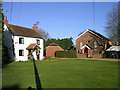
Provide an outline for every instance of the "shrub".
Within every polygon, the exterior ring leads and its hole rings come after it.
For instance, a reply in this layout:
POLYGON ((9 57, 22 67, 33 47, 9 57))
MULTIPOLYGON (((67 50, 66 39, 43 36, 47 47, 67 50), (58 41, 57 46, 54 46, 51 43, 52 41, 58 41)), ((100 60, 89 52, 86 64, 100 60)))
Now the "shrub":
POLYGON ((69 58, 77 58, 77 54, 76 50, 70 50, 68 51, 56 51, 56 57, 69 58))
POLYGON ((3 65, 7 64, 11 62, 10 59, 8 52, 8 48, 4 46, 2 48, 2 65, 5 66, 3 65))
POLYGON ((116 52, 118 51, 114 52, 116 51, 107 51, 103 54, 103 58, 118 58, 119 60, 120 56, 120 51, 116 52))

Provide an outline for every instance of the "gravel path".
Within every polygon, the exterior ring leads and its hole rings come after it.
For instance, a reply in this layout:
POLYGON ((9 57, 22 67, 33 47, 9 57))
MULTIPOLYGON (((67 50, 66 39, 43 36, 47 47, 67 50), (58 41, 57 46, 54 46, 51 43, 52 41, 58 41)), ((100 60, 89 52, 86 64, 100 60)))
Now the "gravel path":
POLYGON ((120 59, 116 59, 106 58, 59 58, 62 59, 83 59, 92 60, 96 60, 109 61, 120 61, 120 59))

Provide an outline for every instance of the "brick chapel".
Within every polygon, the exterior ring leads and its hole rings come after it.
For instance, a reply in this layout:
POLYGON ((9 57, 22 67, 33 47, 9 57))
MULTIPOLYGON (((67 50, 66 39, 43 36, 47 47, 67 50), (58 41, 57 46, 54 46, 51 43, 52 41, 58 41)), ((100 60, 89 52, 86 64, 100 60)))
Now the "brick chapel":
POLYGON ((86 58, 90 57, 97 58, 102 58, 104 54, 104 53, 106 50, 107 49, 111 46, 112 46, 112 44, 111 40, 110 40, 104 36, 100 34, 95 31, 88 29, 86 30, 79 35, 76 39, 76 43, 77 57, 80 58, 86 58))

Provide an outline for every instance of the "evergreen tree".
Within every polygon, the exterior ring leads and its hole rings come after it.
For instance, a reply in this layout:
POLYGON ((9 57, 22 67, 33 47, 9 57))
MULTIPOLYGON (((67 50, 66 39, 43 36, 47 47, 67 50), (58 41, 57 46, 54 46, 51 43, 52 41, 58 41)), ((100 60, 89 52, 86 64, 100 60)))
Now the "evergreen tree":
POLYGON ((72 46, 73 46, 72 37, 71 38, 67 38, 61 39, 57 38, 59 39, 48 39, 46 42, 45 40, 44 47, 47 47, 49 44, 54 43, 58 44, 59 46, 65 50, 66 50, 72 46))
POLYGON ((7 64, 11 61, 10 60, 8 52, 8 48, 4 46, 4 21, 3 23, 4 19, 4 16, 2 12, 2 3, 0 1, 0 55, 1 63, 2 65, 0 66, 7 64))

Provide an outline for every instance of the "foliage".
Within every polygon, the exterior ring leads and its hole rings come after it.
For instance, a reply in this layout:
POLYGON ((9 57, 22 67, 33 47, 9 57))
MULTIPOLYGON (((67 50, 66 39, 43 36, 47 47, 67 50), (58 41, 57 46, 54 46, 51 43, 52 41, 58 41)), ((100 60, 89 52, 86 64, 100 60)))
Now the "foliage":
POLYGON ((72 46, 67 49, 68 50, 76 50, 76 47, 74 46, 72 46))
MULTIPOLYGON (((53 60, 38 61, 34 62, 36 63, 36 67, 38 71, 41 84, 42 84, 42 88, 92 88, 118 88, 118 62, 108 61, 87 60, 81 59, 51 59, 53 60)), ((32 61, 29 61, 25 62, 13 62, 7 65, 2 71, 2 87, 5 88, 5 87, 8 88, 12 86, 18 86, 18 88, 26 88, 30 87, 35 88, 36 86, 35 80, 34 67, 32 61)))
POLYGON ((10 63, 10 60, 8 52, 8 48, 4 46, 2 48, 2 65, 4 66, 6 64, 10 63))
POLYGON ((120 0, 118 3, 118 42, 119 44, 117 45, 120 45, 120 0))
MULTIPOLYGON (((2 8, 2 4, 0 0, 0 52, 3 52, 2 51, 2 46, 3 38, 2 40, 3 33, 2 35, 3 29, 3 17, 2 8)), ((3 58, 0 58, 0 66, 3 66, 1 64, 3 63, 1 63, 2 59, 3 58)), ((0 53, 0 57, 2 57, 2 54, 0 53)))
POLYGON ((67 58, 77 58, 77 54, 76 50, 70 50, 68 51, 56 51, 56 57, 67 58))
POLYGON ((38 31, 41 36, 44 40, 46 40, 50 37, 49 36, 48 32, 44 31, 46 30, 40 29, 38 31))
POLYGON ((103 58, 115 58, 118 59, 116 58, 120 59, 120 50, 119 52, 115 51, 107 51, 103 54, 103 58))
MULTIPOLYGON (((3 18, 2 7, 1 0, 0 2, 0 47, 2 44, 2 37, 3 25, 3 18)), ((2 49, 1 47, 0 50, 2 49)))
POLYGON ((2 5, 0 1, 0 31, 2 31, 2 8, 1 10, 2 5))
POLYGON ((120 46, 120 21, 119 23, 120 19, 120 2, 114 6, 111 12, 108 13, 107 18, 107 24, 105 28, 106 28, 105 31, 110 39, 111 39, 114 45, 115 45, 119 44, 120 46))
POLYGON ((10 61, 10 59, 8 53, 8 48, 4 46, 4 30, 3 32, 4 28, 4 24, 3 19, 4 21, 4 15, 3 15, 1 7, 2 7, 2 3, 0 3, 0 50, 2 53, 2 57, 1 55, 2 59, 2 65, 8 64, 10 61))
POLYGON ((49 44, 54 43, 58 44, 59 46, 65 50, 66 50, 73 45, 72 38, 71 36, 70 38, 58 39, 60 38, 56 39, 47 39, 49 40, 45 41, 44 45, 46 45, 44 47, 48 46, 49 44))

